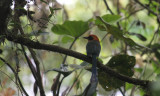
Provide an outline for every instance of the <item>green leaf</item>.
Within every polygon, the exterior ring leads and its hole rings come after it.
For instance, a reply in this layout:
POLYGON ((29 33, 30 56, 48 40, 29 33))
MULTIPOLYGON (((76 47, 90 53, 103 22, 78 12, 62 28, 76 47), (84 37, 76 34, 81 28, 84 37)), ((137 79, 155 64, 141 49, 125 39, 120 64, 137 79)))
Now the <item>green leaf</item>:
MULTIPOLYGON (((133 76, 134 73, 133 68, 135 64, 135 57, 126 55, 115 55, 117 56, 113 56, 109 61, 106 66, 107 66, 113 69, 119 73, 130 77, 133 76)), ((124 85, 125 83, 125 82, 118 79, 112 76, 107 74, 104 72, 102 71, 104 70, 98 70, 98 74, 99 74, 98 76, 100 85, 107 91, 109 91, 120 87, 124 85)))
POLYGON ((50 18, 53 16, 54 12, 53 8, 51 7, 49 7, 51 14, 47 17, 50 18))
POLYGON ((51 14, 52 14, 54 10, 53 9, 52 7, 49 7, 51 14))
POLYGON ((101 58, 97 57, 98 61, 102 63, 103 65, 103 60, 101 58))
POLYGON ((0 65, 1 67, 4 63, 1 59, 0 61, 0 65))
POLYGON ((124 55, 115 55, 117 56, 113 56, 109 61, 107 64, 107 66, 112 67, 110 68, 115 68, 120 67, 118 66, 125 68, 123 67, 128 68, 133 68, 135 64, 135 60, 136 61, 134 56, 124 55))
POLYGON ((49 7, 51 14, 47 17, 50 18, 53 16, 55 10, 60 10, 62 8, 55 8, 49 7))
POLYGON ((66 43, 71 42, 75 39, 69 36, 64 36, 62 39, 62 43, 66 43))
POLYGON ((68 35, 76 38, 80 36, 88 30, 89 30, 89 27, 88 22, 80 21, 65 21, 62 25, 58 24, 54 25, 51 30, 53 30, 51 31, 59 35, 68 35))
MULTIPOLYGON (((102 18, 105 22, 110 23, 114 23, 120 20, 121 16, 120 15, 116 15, 106 14, 107 15, 103 15, 102 18)), ((96 19, 95 22, 95 24, 104 24, 98 19, 96 19)))
POLYGON ((160 74, 160 67, 157 63, 153 61, 152 64, 153 68, 155 72, 155 73, 160 74))
POLYGON ((144 70, 142 68, 134 68, 135 71, 140 73, 144 70))
POLYGON ((146 49, 150 50, 150 48, 148 48, 142 45, 138 44, 131 39, 126 37, 123 35, 123 31, 119 29, 119 28, 112 25, 111 25, 103 20, 103 18, 99 17, 98 15, 97 17, 104 25, 105 23, 106 31, 114 36, 114 37, 123 41, 132 47, 146 48, 146 49))
POLYGON ((51 44, 56 44, 60 41, 55 41, 51 44))
POLYGON ((141 34, 132 32, 133 33, 129 33, 130 35, 134 35, 137 36, 140 40, 145 41, 147 40, 146 37, 145 37, 142 35, 141 34))
POLYGON ((105 31, 106 31, 106 29, 104 25, 98 25, 96 26, 100 29, 98 30, 105 31))
POLYGON ((98 77, 99 83, 102 87, 104 89, 107 91, 110 91, 117 88, 122 87, 120 86, 124 85, 124 82, 116 78, 114 78, 114 77, 107 74, 101 70, 98 70, 98 77))
POLYGON ((125 90, 128 90, 132 88, 133 86, 134 85, 126 82, 125 88, 127 89, 125 90))

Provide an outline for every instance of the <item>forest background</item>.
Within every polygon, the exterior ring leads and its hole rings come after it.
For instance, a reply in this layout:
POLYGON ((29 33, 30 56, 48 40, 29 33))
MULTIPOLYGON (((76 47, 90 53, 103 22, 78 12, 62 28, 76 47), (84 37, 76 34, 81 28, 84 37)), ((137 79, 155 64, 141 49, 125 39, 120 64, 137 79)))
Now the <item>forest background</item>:
POLYGON ((98 67, 98 83, 97 90, 94 95, 101 96, 159 96, 160 92, 160 51, 159 53, 160 46, 159 42, 160 38, 159 36, 160 18, 160 1, 156 0, 25 0, 0 0, 0 44, 1 42, 0 51, 0 96, 24 96, 22 95, 31 96, 35 95, 46 96, 65 96, 82 95, 86 92, 87 86, 90 82, 91 72, 90 73, 91 65, 91 58, 86 55, 86 49, 85 49, 87 41, 83 37, 93 33, 98 36, 100 40, 102 48, 100 54, 97 69, 98 67))

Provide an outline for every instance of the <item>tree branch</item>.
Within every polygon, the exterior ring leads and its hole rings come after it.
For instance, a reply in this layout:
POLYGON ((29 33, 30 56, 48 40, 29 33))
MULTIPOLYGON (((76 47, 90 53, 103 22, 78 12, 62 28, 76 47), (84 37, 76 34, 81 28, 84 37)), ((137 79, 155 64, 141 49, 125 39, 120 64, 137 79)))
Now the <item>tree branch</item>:
MULTIPOLYGON (((21 44, 27 46, 31 48, 43 50, 46 50, 60 53, 64 54, 80 59, 85 61, 91 63, 91 58, 85 55, 78 52, 67 49, 54 45, 44 44, 37 42, 31 40, 24 37, 25 36, 17 35, 18 36, 13 35, 9 34, 11 35, 7 35, 6 37, 9 41, 13 41, 13 42, 21 44)), ((137 85, 139 85, 144 87, 148 87, 150 82, 151 81, 146 80, 142 80, 134 78, 131 78, 127 76, 120 74, 117 72, 106 66, 99 62, 97 62, 97 64, 98 68, 99 68, 111 76, 115 77, 123 81, 137 85)))
POLYGON ((158 14, 153 11, 148 7, 144 5, 138 0, 134 0, 134 1, 147 10, 154 15, 157 16, 158 14))
MULTIPOLYGON (((34 67, 32 63, 28 57, 23 46, 23 44, 21 44, 24 55, 27 61, 29 67, 32 73, 33 77, 34 77, 36 82, 37 82, 37 86, 38 85, 40 90, 40 94, 41 96, 45 96, 45 93, 43 87, 41 77, 37 74, 41 74, 36 72, 38 72, 35 67, 34 67)), ((29 49, 30 49, 30 48, 29 47, 29 49)))

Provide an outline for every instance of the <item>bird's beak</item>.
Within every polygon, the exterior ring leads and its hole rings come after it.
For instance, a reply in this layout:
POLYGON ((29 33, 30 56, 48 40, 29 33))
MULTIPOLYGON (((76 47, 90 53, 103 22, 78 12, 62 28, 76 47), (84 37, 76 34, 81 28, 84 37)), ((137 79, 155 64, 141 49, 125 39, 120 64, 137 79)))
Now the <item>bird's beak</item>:
POLYGON ((84 39, 88 39, 88 37, 83 37, 84 39))

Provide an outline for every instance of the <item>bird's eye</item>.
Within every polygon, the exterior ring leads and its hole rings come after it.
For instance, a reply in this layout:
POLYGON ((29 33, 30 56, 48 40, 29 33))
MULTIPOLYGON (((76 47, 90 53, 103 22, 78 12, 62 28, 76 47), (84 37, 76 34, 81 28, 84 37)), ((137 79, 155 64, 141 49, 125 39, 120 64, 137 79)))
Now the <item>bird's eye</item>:
POLYGON ((88 40, 93 40, 94 39, 91 35, 90 37, 89 35, 88 40))

